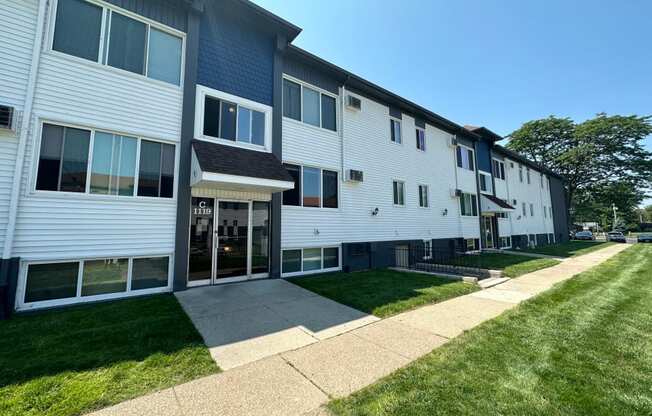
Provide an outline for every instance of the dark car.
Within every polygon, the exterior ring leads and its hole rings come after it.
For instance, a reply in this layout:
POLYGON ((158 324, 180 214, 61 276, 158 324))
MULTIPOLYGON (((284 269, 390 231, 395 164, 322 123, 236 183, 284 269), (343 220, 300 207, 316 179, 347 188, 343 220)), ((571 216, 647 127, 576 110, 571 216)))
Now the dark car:
POLYGON ((637 241, 640 243, 652 243, 652 234, 640 234, 639 236, 638 234, 637 241))
POLYGON ((579 231, 575 233, 574 239, 579 240, 593 240, 595 239, 592 232, 590 231, 579 231))
POLYGON ((607 241, 611 241, 618 242, 626 243, 626 238, 623 234, 622 232, 610 232, 608 233, 607 234, 607 241))

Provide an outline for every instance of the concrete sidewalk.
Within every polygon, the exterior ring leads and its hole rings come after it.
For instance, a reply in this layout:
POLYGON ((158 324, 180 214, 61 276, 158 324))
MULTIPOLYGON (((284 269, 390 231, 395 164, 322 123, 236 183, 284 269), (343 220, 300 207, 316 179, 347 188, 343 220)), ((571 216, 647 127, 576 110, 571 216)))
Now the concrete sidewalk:
POLYGON ((329 413, 321 406, 332 398, 345 396, 368 385, 447 342, 451 338, 503 312, 567 279, 604 261, 625 249, 629 245, 614 245, 585 255, 569 259, 558 265, 525 275, 488 289, 403 313, 297 349, 279 354, 218 374, 202 378, 155 393, 128 401, 95 413, 97 415, 187 415, 325 415, 329 413))

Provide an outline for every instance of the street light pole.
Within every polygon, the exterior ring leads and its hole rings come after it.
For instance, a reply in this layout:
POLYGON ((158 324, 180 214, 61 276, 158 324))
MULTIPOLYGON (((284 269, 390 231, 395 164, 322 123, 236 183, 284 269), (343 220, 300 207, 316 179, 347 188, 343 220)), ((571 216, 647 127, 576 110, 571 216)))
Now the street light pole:
POLYGON ((616 231, 617 213, 618 208, 616 207, 614 203, 612 203, 613 216, 614 216, 613 220, 612 231, 616 231))

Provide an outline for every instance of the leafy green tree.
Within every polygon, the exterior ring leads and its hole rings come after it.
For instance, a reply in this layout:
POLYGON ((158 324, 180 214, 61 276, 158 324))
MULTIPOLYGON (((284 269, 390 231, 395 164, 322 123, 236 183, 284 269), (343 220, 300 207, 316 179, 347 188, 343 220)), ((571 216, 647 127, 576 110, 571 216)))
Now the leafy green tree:
POLYGON ((568 206, 573 208, 574 221, 582 220, 589 216, 606 218, 606 210, 614 202, 630 218, 634 218, 635 208, 645 197, 644 189, 649 189, 652 183, 652 154, 643 147, 643 140, 652 133, 652 116, 609 116, 601 112, 596 117, 577 124, 570 119, 551 116, 547 118, 528 122, 508 136, 509 142, 507 146, 566 178, 568 206))

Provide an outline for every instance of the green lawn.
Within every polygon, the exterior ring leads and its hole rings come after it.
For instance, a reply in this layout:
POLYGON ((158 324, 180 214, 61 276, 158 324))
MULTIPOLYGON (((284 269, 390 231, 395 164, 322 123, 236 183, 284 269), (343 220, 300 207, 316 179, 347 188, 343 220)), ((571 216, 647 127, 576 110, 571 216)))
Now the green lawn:
POLYGON ((581 241, 570 241, 567 242, 538 247, 530 249, 519 250, 518 251, 542 254, 559 257, 572 257, 585 254, 617 243, 611 242, 581 241))
POLYGON ((486 269, 503 270, 503 277, 517 277, 527 273, 559 264, 560 262, 554 259, 545 259, 502 253, 484 253, 477 255, 468 255, 454 259, 455 264, 486 269))
POLYGON ((637 245, 630 248, 612 259, 469 331, 440 348, 373 385, 347 398, 331 402, 330 407, 337 415, 632 415, 652 415, 652 250, 652 246, 637 245))
POLYGON ((309 277, 287 279, 297 285, 326 297, 364 312, 370 313, 379 317, 386 317, 427 304, 435 303, 479 290, 476 285, 451 280, 425 274, 402 272, 385 269, 349 273, 335 273, 309 277))
POLYGON ((75 307, 20 316, 0 323, 0 414, 8 416, 29 415, 76 415, 123 401, 130 398, 219 371, 195 328, 172 295, 157 296, 75 307))

